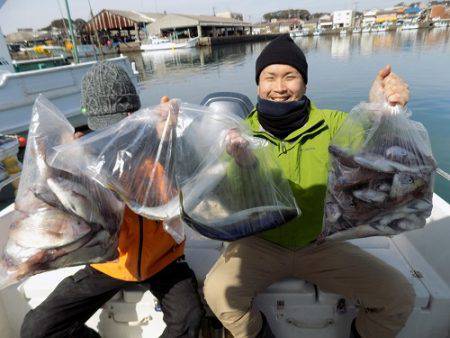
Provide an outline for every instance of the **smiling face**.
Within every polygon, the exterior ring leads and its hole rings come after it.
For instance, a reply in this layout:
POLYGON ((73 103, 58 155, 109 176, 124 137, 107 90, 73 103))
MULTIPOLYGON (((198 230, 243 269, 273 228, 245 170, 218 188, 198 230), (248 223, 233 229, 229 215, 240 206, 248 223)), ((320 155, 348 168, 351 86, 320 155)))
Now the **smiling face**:
POLYGON ((291 66, 282 64, 273 64, 264 68, 260 75, 258 88, 257 91, 260 98, 268 100, 281 102, 296 101, 303 97, 306 91, 306 86, 301 75, 297 69, 291 66))

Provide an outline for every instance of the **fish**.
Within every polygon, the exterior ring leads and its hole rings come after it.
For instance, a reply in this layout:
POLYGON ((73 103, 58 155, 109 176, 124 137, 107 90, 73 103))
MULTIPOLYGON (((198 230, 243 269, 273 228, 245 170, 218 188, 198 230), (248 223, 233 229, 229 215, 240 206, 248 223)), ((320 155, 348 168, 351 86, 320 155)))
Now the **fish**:
POLYGON ((330 145, 329 147, 329 151, 335 158, 339 160, 340 163, 348 167, 350 167, 357 168, 358 166, 357 161, 356 163, 352 155, 348 154, 345 150, 335 145, 330 145))
POLYGON ((355 161, 361 166, 378 172, 391 173, 395 172, 395 168, 390 161, 379 155, 374 154, 370 153, 361 153, 353 157, 355 161))
POLYGON ((338 203, 328 202, 325 204, 325 217, 328 223, 329 222, 334 223, 341 217, 342 213, 340 209, 338 203))
POLYGON ((395 235, 401 232, 395 229, 389 225, 379 224, 375 223, 371 223, 370 226, 377 229, 379 231, 379 235, 386 236, 395 235))
POLYGON ((384 192, 380 191, 373 190, 368 188, 365 189, 353 191, 353 196, 354 196, 359 199, 368 203, 382 203, 386 201, 388 197, 388 194, 384 192))
POLYGON ((401 219, 396 220, 390 224, 388 225, 394 229, 398 229, 399 232, 409 231, 417 229, 422 228, 426 225, 426 220, 413 214, 410 214, 401 219))
POLYGON ((362 237, 379 236, 383 234, 377 229, 367 224, 361 224, 363 225, 356 226, 346 230, 336 232, 330 235, 326 235, 325 240, 340 241, 351 239, 360 238, 362 237))
POLYGON ((47 187, 43 185, 34 185, 34 186, 30 188, 30 189, 36 198, 50 206, 57 208, 61 210, 65 210, 64 206, 62 204, 54 193, 47 187))
POLYGON ((3 259, 1 262, 2 267, 6 270, 8 276, 7 280, 0 280, 1 287, 5 287, 10 282, 14 282, 21 279, 35 274, 41 272, 66 266, 84 264, 90 261, 89 257, 81 261, 79 260, 72 262, 75 263, 70 265, 71 261, 69 257, 78 257, 78 251, 92 238, 92 234, 90 233, 85 236, 69 244, 60 247, 45 249, 36 249, 32 255, 31 249, 27 249, 12 243, 9 251, 4 253, 3 259), (65 257, 63 259, 66 264, 58 265, 60 257, 65 257), (29 257, 23 257, 24 250, 30 253, 29 257))
POLYGON ((362 167, 377 171, 386 173, 405 172, 420 174, 425 173, 430 173, 434 170, 432 166, 428 165, 414 165, 416 166, 402 164, 398 162, 392 161, 380 155, 366 152, 354 156, 354 160, 362 167))
POLYGON ((410 164, 416 162, 416 164, 419 160, 416 155, 402 147, 398 146, 391 146, 385 151, 385 155, 387 159, 397 162, 403 163, 406 164, 410 164))
POLYGON ((35 211, 41 209, 46 209, 50 206, 46 202, 36 197, 33 187, 25 191, 20 197, 16 198, 16 200, 14 206, 15 210, 25 213, 27 213, 31 210, 35 211))
POLYGON ((81 217, 84 220, 89 223, 94 223, 102 225, 106 227, 108 226, 108 221, 103 217, 98 204, 101 201, 94 200, 91 192, 83 185, 67 179, 59 177, 47 178, 47 184, 50 189, 58 199, 66 210, 77 216, 81 217))
POLYGON ((387 181, 383 179, 379 179, 377 180, 373 180, 369 183, 368 187, 373 190, 381 192, 389 193, 391 189, 391 184, 387 181))
POLYGON ((335 189, 342 190, 352 188, 356 186, 360 186, 362 184, 367 183, 373 180, 383 178, 383 174, 374 171, 361 168, 351 168, 343 170, 342 166, 339 166, 339 170, 335 171, 336 179, 332 182, 335 189))
POLYGON ((76 247, 62 247, 54 250, 53 255, 53 259, 47 262, 46 267, 48 269, 55 269, 64 266, 70 266, 84 264, 87 262, 92 263, 97 263, 114 260, 118 255, 117 247, 118 243, 118 236, 111 236, 107 230, 101 230, 88 237, 83 238, 82 241, 74 243, 79 245, 76 247))
POLYGON ((24 219, 20 220, 10 228, 9 238, 13 240, 18 246, 26 248, 48 249, 63 246, 74 242, 91 232, 91 227, 79 218, 74 217, 62 211, 53 209, 37 212, 24 219))
POLYGON ((417 199, 409 202, 405 205, 404 205, 395 210, 399 212, 407 214, 426 213, 431 213, 433 206, 431 202, 425 199, 417 199))
MULTIPOLYGON (((199 172, 196 179, 188 182, 181 188, 183 203, 183 208, 186 210, 192 210, 202 201, 204 196, 213 190, 226 175, 227 164, 221 162, 209 167, 205 168, 199 172)), ((180 213, 181 208, 180 201, 180 193, 179 193, 167 203, 161 206, 153 207, 144 206, 134 201, 128 201, 127 203, 132 210, 136 213, 150 219, 161 220, 171 219, 178 216, 180 213)))
POLYGON ((391 189, 390 196, 393 200, 411 193, 424 185, 425 185, 425 180, 421 177, 408 173, 401 172, 394 175, 391 189))
POLYGON ((17 244, 14 240, 10 238, 7 243, 4 249, 4 257, 8 260, 10 265, 16 265, 23 264, 42 251, 42 249, 38 248, 29 248, 23 247, 17 244))
POLYGON ((223 219, 205 222, 198 217, 194 217, 188 214, 182 209, 181 214, 181 218, 184 223, 204 236, 212 239, 224 241, 233 241, 247 236, 254 235, 257 228, 259 233, 285 224, 299 215, 299 211, 295 208, 275 206, 263 206, 239 211, 223 219))
POLYGON ((390 211, 392 212, 385 213, 374 218, 372 221, 378 225, 382 226, 386 226, 390 224, 394 221, 397 220, 402 219, 407 216, 407 214, 402 212, 394 211, 390 211))

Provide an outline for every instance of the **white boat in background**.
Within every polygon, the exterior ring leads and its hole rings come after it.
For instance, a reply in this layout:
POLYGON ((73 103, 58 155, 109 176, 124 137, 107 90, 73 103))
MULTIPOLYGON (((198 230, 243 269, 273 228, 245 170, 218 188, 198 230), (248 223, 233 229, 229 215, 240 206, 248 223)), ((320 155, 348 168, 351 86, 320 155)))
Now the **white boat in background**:
POLYGON ((353 28, 352 32, 353 34, 357 34, 362 33, 362 28, 360 27, 357 27, 353 28))
POLYGON ((372 29, 371 26, 366 26, 362 28, 362 33, 370 33, 372 29))
POLYGON ((346 36, 347 34, 347 30, 345 29, 341 29, 339 33, 341 37, 342 36, 346 36))
POLYGON ((316 28, 313 32, 313 36, 319 36, 323 34, 323 30, 320 28, 316 28))
POLYGON ((445 28, 449 27, 449 22, 447 21, 441 20, 439 20, 434 23, 433 27, 438 28, 445 28))
POLYGON ((307 28, 303 28, 301 32, 301 36, 309 36, 310 34, 310 30, 307 28))
MULTIPOLYGON (((76 127, 86 124, 85 118, 81 113, 81 81, 83 76, 96 61, 87 62, 37 70, 27 71, 16 73, 3 35, 0 30, 0 133, 19 133, 26 132, 29 126, 32 108, 35 99, 41 93, 55 104, 76 127)), ((108 60, 122 66, 128 73, 137 85, 137 77, 127 57, 121 56, 108 60)))
POLYGON ((309 29, 305 28, 301 29, 296 29, 291 31, 290 34, 291 38, 300 37, 304 37, 310 35, 310 33, 309 29))
POLYGON ((173 49, 188 48, 193 48, 197 46, 199 38, 198 37, 192 38, 182 41, 175 41, 168 38, 149 37, 146 41, 142 43, 140 49, 143 51, 167 50, 173 49))
POLYGON ((298 28, 296 29, 294 29, 289 32, 290 37, 293 38, 299 37, 302 36, 302 30, 298 28))
POLYGON ((401 30, 413 30, 418 29, 420 28, 419 23, 413 22, 409 23, 405 23, 401 26, 401 30))

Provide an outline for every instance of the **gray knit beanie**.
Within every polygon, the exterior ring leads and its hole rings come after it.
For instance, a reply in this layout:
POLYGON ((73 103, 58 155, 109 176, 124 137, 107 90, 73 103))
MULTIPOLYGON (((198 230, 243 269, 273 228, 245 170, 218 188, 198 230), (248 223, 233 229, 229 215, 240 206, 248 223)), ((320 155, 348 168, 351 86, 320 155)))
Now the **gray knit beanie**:
POLYGON ((101 129, 109 126, 121 120, 127 116, 127 113, 133 112, 139 109, 141 105, 139 96, 133 83, 125 70, 121 67, 111 62, 106 61, 96 63, 84 76, 82 80, 81 93, 81 100, 82 112, 87 116, 88 126, 91 130, 101 129))

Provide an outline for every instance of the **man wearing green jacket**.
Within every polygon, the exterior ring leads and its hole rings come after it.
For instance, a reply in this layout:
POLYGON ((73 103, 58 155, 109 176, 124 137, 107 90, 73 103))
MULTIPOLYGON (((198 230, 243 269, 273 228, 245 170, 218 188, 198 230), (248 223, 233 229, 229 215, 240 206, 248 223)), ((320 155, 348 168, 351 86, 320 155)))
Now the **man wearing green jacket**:
MULTIPOLYGON (((306 58, 300 48, 287 36, 281 36, 270 43, 261 53, 256 63, 256 82, 258 86, 258 103, 248 120, 254 135, 269 141, 272 149, 285 175, 289 181, 298 204, 303 212, 301 216, 278 228, 267 231, 259 235, 242 239, 231 243, 208 274, 204 287, 206 301, 219 320, 236 338, 274 337, 265 317, 251 305, 254 297, 276 281, 286 277, 297 277, 315 284, 323 291, 340 294, 361 304, 361 310, 352 324, 350 337, 379 338, 392 338, 399 332, 411 313, 414 301, 414 290, 405 277, 395 269, 356 246, 346 242, 326 242, 320 245, 313 245, 321 230, 328 173, 328 147, 332 138, 346 118, 346 114, 338 111, 320 109, 305 96, 308 77, 306 58)), ((385 100, 392 105, 405 105, 409 98, 408 86, 387 66, 378 73, 369 95, 369 101, 385 100)), ((249 150, 242 146, 244 141, 235 130, 229 133, 227 151, 236 158, 237 163, 244 163, 249 150)))

